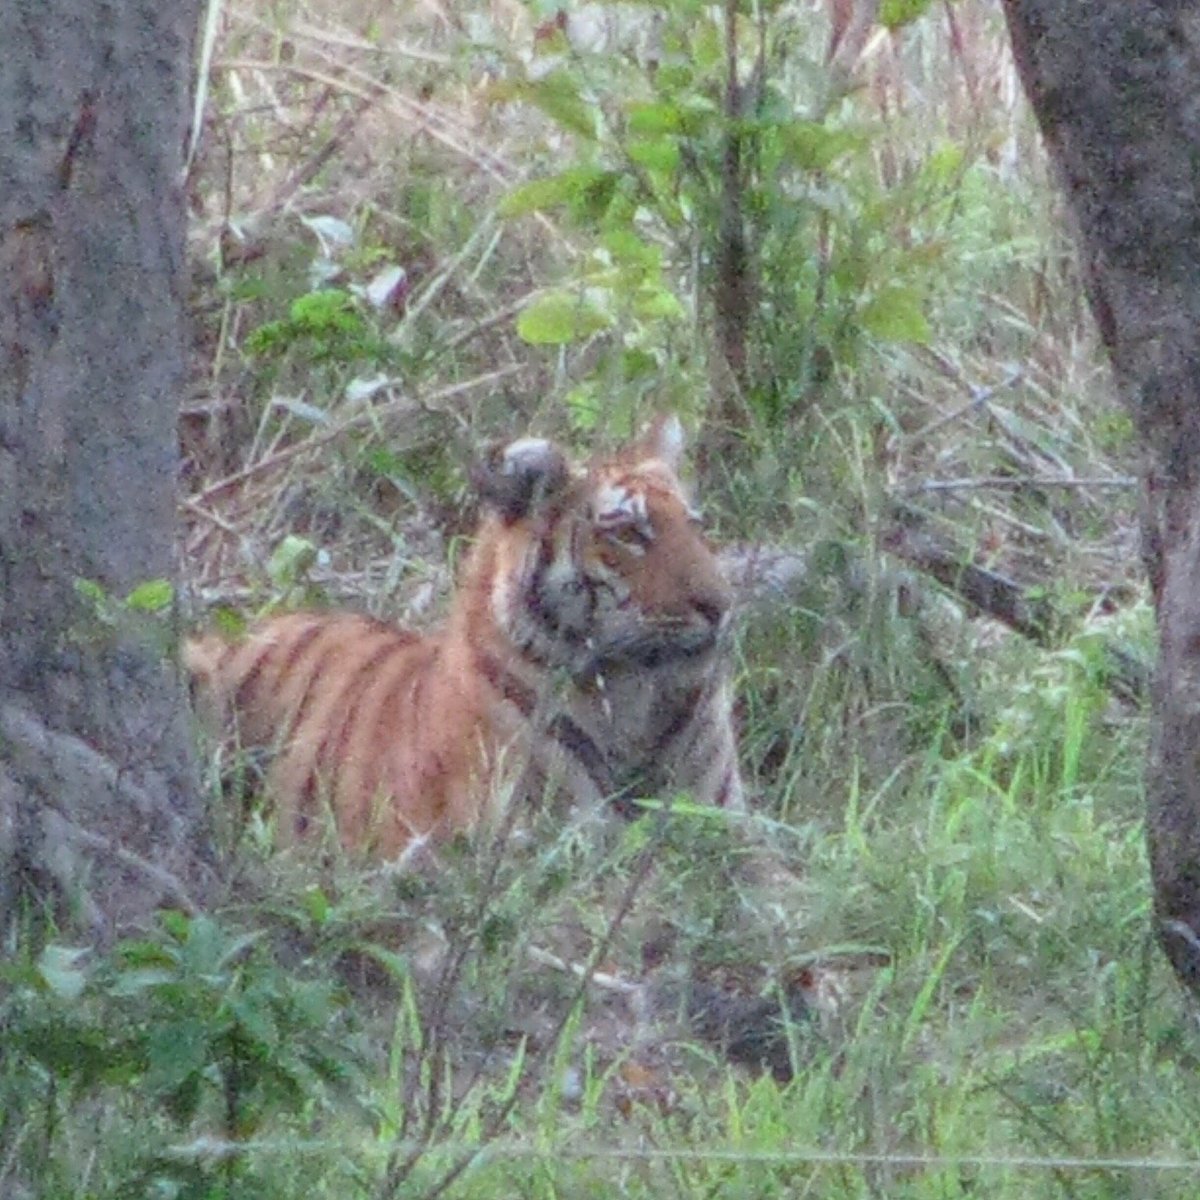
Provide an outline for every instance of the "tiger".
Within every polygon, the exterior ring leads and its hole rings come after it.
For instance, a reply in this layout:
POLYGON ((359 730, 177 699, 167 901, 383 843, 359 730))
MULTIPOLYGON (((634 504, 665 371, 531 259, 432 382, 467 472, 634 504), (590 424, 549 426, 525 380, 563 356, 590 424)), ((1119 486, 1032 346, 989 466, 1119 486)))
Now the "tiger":
POLYGON ((491 449, 472 473, 482 515, 443 624, 424 634, 351 612, 297 612, 265 618, 238 637, 204 633, 186 641, 182 656, 196 691, 243 746, 272 749, 264 790, 275 807, 278 843, 289 845, 308 834, 321 811, 329 811, 341 846, 393 860, 415 841, 444 838, 475 827, 499 793, 537 803, 551 788, 579 806, 631 805, 631 797, 684 794, 698 802, 739 810, 745 805, 732 716, 729 648, 733 593, 678 475, 684 448, 682 425, 671 415, 613 454, 577 464, 557 442, 527 436, 491 449))

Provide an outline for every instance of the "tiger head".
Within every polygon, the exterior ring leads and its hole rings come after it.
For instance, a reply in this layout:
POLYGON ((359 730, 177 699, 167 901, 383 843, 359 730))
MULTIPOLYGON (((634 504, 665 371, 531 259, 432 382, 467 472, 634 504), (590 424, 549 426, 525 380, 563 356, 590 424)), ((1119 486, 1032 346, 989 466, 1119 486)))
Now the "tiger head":
POLYGON ((677 418, 658 421, 644 436, 615 455, 576 466, 552 441, 524 437, 494 451, 477 472, 476 483, 487 512, 478 544, 491 565, 487 574, 492 618, 518 651, 547 666, 565 669, 577 677, 600 671, 642 670, 710 658, 719 648, 729 624, 733 595, 676 473, 683 450, 683 432, 677 418))

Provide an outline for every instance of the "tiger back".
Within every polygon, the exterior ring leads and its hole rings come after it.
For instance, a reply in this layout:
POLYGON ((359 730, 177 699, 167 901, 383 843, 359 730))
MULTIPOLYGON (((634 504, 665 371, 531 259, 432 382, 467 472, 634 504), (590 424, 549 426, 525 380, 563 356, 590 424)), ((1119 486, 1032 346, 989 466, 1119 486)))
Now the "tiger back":
POLYGON ((325 810, 331 811, 342 844, 391 858, 415 839, 469 829, 505 789, 534 800, 556 788, 581 805, 598 805, 628 796, 688 792, 697 801, 737 807, 743 804, 732 726, 726 648, 733 596, 676 474, 683 445, 680 424, 671 417, 616 455, 578 466, 553 442, 525 437, 493 452, 474 474, 484 513, 444 625, 423 635, 358 614, 306 612, 266 618, 237 640, 205 635, 186 642, 183 658, 199 691, 242 746, 274 749, 267 780, 282 844, 304 835, 325 810))

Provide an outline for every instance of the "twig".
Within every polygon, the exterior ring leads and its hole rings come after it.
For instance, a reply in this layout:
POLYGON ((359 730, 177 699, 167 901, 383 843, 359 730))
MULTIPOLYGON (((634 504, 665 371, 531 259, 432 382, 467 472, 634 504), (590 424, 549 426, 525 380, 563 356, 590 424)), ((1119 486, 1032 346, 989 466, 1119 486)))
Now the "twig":
POLYGON ((336 440, 351 430, 369 425, 380 418, 392 415, 405 408, 430 410, 432 406, 476 388, 493 384, 526 368, 521 364, 513 364, 443 388, 424 398, 401 397, 385 405, 369 407, 344 419, 334 427, 278 451, 206 487, 189 503, 201 506, 252 478, 286 465, 296 458, 336 440))
POLYGON ((237 536, 239 532, 235 525, 217 513, 204 507, 192 500, 185 499, 180 502, 182 508, 211 523, 232 536, 237 536))
POLYGON ((543 948, 531 945, 526 948, 527 955, 532 961, 566 974, 572 974, 577 978, 590 982, 603 989, 629 995, 638 993, 642 986, 606 972, 596 971, 589 973, 584 965, 566 961, 543 948))
POLYGON ((1063 535, 1060 527, 1055 522, 1053 533, 1020 519, 1000 506, 984 502, 972 495, 968 500, 968 506, 971 511, 978 513, 984 517, 1004 524, 1034 541, 1055 543, 1061 545, 1070 542, 1063 535))
POLYGON ((360 97, 352 109, 342 115, 333 131, 321 147, 280 185, 264 207, 264 212, 274 212, 283 208, 299 190, 311 182, 328 162, 343 146, 357 122, 376 101, 370 97, 360 97))
POLYGON ((448 55, 398 42, 389 36, 386 47, 346 33, 324 29, 300 19, 289 27, 289 35, 315 42, 322 46, 335 45, 346 49, 379 55, 385 54, 411 58, 419 61, 445 66, 453 65, 455 60, 448 55))
POLYGON ((508 183, 510 172, 507 165, 486 151, 463 144, 455 133, 447 132, 446 124, 430 108, 360 71, 340 65, 347 74, 359 76, 364 82, 356 84, 349 79, 294 63, 280 63, 256 59, 227 58, 213 62, 213 68, 228 71, 246 70, 259 73, 276 72, 293 75, 357 97, 368 102, 375 102, 381 94, 402 116, 419 119, 429 136, 475 164, 498 181, 508 183))
MULTIPOLYGON (((448 354, 487 331, 499 325, 505 324, 520 314, 530 301, 529 295, 523 297, 486 317, 480 319, 446 340, 442 353, 448 354)), ((542 289, 538 289, 534 295, 542 295, 542 289)))
MULTIPOLYGON (((970 386, 971 400, 948 413, 935 419, 906 437, 903 442, 906 448, 910 448, 924 440, 943 427, 984 406, 1001 390, 1007 390, 1023 380, 1024 372, 1020 369, 1014 369, 1002 380, 996 384, 982 387, 970 386)), ((944 370, 951 371, 949 364, 941 364, 944 370)))
POLYGON ((921 493, 993 489, 1014 491, 1026 488, 1088 488, 1128 490, 1138 487, 1138 480, 1134 477, 1123 476, 1113 477, 1072 477, 1028 476, 991 476, 942 480, 929 480, 922 483, 909 485, 900 491, 900 495, 912 495, 921 493))

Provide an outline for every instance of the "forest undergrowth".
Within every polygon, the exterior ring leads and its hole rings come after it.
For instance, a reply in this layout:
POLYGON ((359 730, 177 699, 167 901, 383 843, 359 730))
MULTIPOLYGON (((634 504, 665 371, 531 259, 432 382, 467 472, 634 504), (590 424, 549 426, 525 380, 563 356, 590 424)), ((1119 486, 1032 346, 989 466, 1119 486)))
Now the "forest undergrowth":
POLYGON ((697 493, 743 597, 736 666, 741 755, 753 812, 732 818, 668 797, 630 825, 551 819, 438 850, 410 870, 364 869, 327 844, 293 857, 274 853, 269 808, 231 809, 211 768, 210 801, 231 884, 216 911, 165 914, 157 930, 101 956, 64 941, 12 958, 3 1006, 9 1051, 0 1065, 0 1176, 60 1197, 480 1196, 1191 1197, 1200 1149, 1195 1020, 1154 945, 1142 828, 1143 705, 1154 636, 1137 549, 1133 427, 1116 402, 1085 306, 1063 211, 1015 79, 997 4, 885 0, 876 6, 828 2, 596 4, 229 0, 211 4, 189 182, 195 333, 191 390, 180 405, 182 554, 190 619, 232 627, 265 610, 331 603, 422 626, 438 619, 474 517, 468 468, 487 441, 537 431, 588 451, 670 408, 690 427, 697 493), (789 885, 756 888, 738 867, 748 845, 769 847, 789 885), (711 1017, 735 1002, 750 1016, 735 1028, 711 1017))

